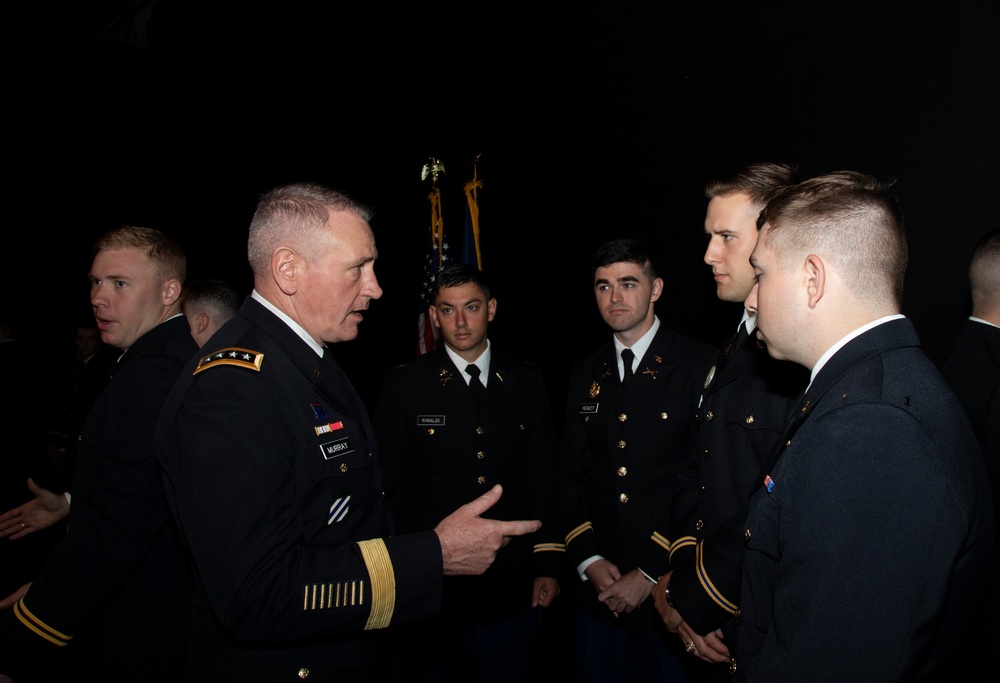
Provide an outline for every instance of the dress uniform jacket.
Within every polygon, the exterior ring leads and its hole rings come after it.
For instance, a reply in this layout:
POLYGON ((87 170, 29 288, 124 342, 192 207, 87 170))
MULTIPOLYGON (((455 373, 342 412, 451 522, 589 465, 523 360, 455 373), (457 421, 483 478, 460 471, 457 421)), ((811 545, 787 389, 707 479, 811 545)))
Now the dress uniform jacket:
POLYGON ((391 518, 382 494, 382 474, 374 456, 375 442, 363 402, 328 350, 323 359, 277 316, 249 297, 239 312, 214 335, 204 355, 190 363, 167 401, 157 433, 157 452, 163 466, 168 500, 191 554, 197 575, 188 680, 260 682, 369 680, 366 669, 375 659, 381 631, 390 624, 433 615, 439 608, 442 570, 441 547, 434 532, 392 537, 391 518))
POLYGON ((153 447, 153 434, 161 407, 185 364, 198 352, 185 317, 179 316, 164 322, 140 337, 122 356, 82 428, 72 488, 70 532, 54 550, 27 594, 6 616, 0 631, 0 672, 28 681, 31 668, 55 669, 53 680, 135 681, 178 681, 186 651, 192 581, 189 564, 169 512, 153 447))
MULTIPOLYGON (((710 346, 678 334, 661 325, 624 391, 619 377, 614 343, 610 341, 590 356, 577 363, 572 372, 567 397, 565 425, 558 453, 558 510, 566 541, 567 561, 573 568, 596 554, 615 564, 623 575, 637 567, 654 579, 669 569, 671 507, 678 472, 688 453, 697 399, 715 351, 710 346)), ((577 607, 589 615, 628 630, 645 631, 662 628, 662 620, 654 609, 640 609, 614 616, 589 590, 575 590, 577 607)))
POLYGON ((535 576, 559 577, 565 550, 554 513, 552 470, 555 442, 552 408, 539 367, 507 356, 493 346, 485 401, 479 410, 461 371, 442 348, 389 370, 374 416, 380 462, 386 474, 386 495, 400 531, 432 530, 445 516, 499 484, 503 486, 502 498, 483 516, 501 520, 540 519, 543 527, 533 534, 513 538, 483 575, 445 577, 442 616, 464 623, 490 623, 530 609, 535 576))
POLYGON ((680 476, 674 512, 671 558, 671 599, 687 623, 702 635, 722 626, 732 653, 736 635, 735 615, 742 578, 742 559, 745 546, 743 532, 750 497, 770 468, 786 418, 794 402, 808 382, 808 372, 800 365, 773 359, 755 335, 749 335, 738 344, 734 339, 720 349, 715 364, 706 378, 696 418, 695 436, 688 464, 680 476))
POLYGON ((751 500, 746 532, 747 539, 737 654, 739 677, 747 681, 894 681, 947 680, 967 652, 971 612, 981 598, 993 536, 992 510, 981 456, 968 420, 936 368, 924 355, 910 320, 898 319, 878 325, 846 343, 818 372, 786 429, 777 462, 751 500))

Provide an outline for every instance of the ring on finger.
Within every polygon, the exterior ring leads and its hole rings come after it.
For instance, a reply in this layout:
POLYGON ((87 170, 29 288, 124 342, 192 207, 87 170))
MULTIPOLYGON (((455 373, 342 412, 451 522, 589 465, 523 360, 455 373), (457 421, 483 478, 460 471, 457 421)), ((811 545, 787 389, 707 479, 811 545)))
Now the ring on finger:
POLYGON ((694 653, 697 649, 696 645, 693 641, 689 641, 686 646, 686 652, 690 654, 694 653))

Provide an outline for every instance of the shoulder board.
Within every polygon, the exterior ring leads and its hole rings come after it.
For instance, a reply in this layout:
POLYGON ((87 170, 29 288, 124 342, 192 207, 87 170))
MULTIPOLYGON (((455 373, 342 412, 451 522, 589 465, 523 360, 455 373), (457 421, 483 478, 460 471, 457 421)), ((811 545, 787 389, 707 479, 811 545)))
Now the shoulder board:
POLYGON ((201 358, 194 371, 195 375, 207 369, 223 365, 234 365, 259 372, 263 361, 264 354, 259 352, 237 347, 228 347, 214 352, 201 358))

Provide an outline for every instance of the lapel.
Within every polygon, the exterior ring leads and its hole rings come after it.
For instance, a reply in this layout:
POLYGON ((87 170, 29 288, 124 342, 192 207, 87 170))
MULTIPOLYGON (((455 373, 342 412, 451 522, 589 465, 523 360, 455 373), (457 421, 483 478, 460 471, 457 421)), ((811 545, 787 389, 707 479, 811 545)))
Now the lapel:
MULTIPOLYGON (((645 354, 640 360, 634 375, 624 391, 623 400, 633 400, 652 390, 662 384, 675 367, 670 351, 672 346, 672 335, 662 322, 645 354)), ((617 374, 617 363, 613 362, 612 367, 617 374)), ((620 389, 620 382, 616 383, 620 389)))
POLYGON ((767 353, 762 342, 758 341, 755 334, 751 334, 738 346, 733 346, 735 336, 724 346, 720 348, 714 365, 705 381, 705 395, 709 395, 720 388, 734 381, 752 369, 758 362, 758 356, 762 353, 767 353))
POLYGON ((450 403, 458 404, 464 410, 478 413, 483 417, 495 411, 510 394, 513 389, 515 374, 507 358, 502 353, 498 353, 495 346, 491 346, 491 359, 486 390, 486 397, 481 413, 472 400, 469 387, 465 377, 464 369, 457 368, 442 346, 432 352, 432 360, 428 365, 429 373, 426 377, 427 382, 434 390, 442 393, 450 403))

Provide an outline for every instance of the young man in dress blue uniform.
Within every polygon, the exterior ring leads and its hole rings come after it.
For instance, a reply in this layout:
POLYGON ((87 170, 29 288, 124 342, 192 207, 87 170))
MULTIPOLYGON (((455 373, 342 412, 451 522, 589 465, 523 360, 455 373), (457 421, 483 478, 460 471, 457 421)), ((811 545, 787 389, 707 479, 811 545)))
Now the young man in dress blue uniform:
POLYGON ((186 255, 173 239, 154 229, 128 226, 111 230, 96 242, 90 273, 90 300, 103 341, 123 352, 81 428, 72 489, 70 531, 50 555, 42 571, 0 623, 0 673, 17 680, 177 681, 181 679, 189 629, 189 605, 193 582, 188 561, 170 514, 153 445, 153 435, 159 413, 176 378, 198 350, 181 311, 181 294, 186 272, 186 255))
POLYGON ((567 395, 565 425, 558 453, 557 502, 570 566, 582 580, 573 587, 575 612, 574 661, 578 681, 685 681, 684 652, 679 641, 665 632, 650 595, 658 577, 666 573, 669 565, 671 505, 678 472, 687 455, 697 399, 714 354, 711 347, 670 330, 655 313, 654 305, 664 292, 650 249, 636 239, 618 239, 599 248, 593 262, 593 292, 601 316, 613 332, 611 340, 574 365, 567 395))
POLYGON ((495 347, 486 334, 498 308, 485 275, 472 265, 449 266, 439 274, 430 315, 444 342, 438 349, 389 370, 373 419, 386 481, 386 496, 402 533, 430 529, 453 508, 500 483, 505 495, 490 511, 498 519, 542 519, 540 531, 514 539, 482 576, 445 577, 441 615, 436 621, 416 623, 398 642, 411 650, 403 666, 417 681, 529 681, 541 609, 549 606, 558 594, 564 547, 554 519, 552 477, 555 441, 551 402, 538 366, 518 360, 495 347))
POLYGON ((810 383, 783 431, 778 457, 752 497, 745 530, 746 547, 737 649, 738 681, 887 681, 948 680, 969 660, 976 610, 981 601, 993 550, 993 514, 984 463, 967 417, 937 369, 922 352, 913 325, 900 312, 908 250, 901 212, 888 187, 867 175, 844 171, 814 178, 780 192, 760 215, 761 232, 751 257, 757 279, 746 306, 757 311, 757 333, 773 357, 797 362, 811 371, 810 383))
POLYGON ((794 169, 782 163, 754 163, 708 182, 704 190, 708 199, 704 227, 708 242, 703 261, 710 266, 720 300, 739 304, 741 317, 734 337, 723 344, 705 381, 696 416, 696 432, 687 465, 679 477, 674 510, 670 573, 661 577, 653 599, 669 630, 678 633, 688 652, 708 662, 696 668, 699 682, 731 681, 735 661, 736 613, 742 576, 743 530, 749 500, 776 449, 786 415, 809 377, 801 366, 771 358, 755 334, 755 315, 743 305, 756 279, 749 258, 758 236, 756 219, 771 195, 799 180, 794 169), (668 588, 672 599, 666 602, 668 588))

